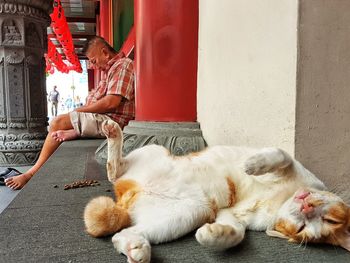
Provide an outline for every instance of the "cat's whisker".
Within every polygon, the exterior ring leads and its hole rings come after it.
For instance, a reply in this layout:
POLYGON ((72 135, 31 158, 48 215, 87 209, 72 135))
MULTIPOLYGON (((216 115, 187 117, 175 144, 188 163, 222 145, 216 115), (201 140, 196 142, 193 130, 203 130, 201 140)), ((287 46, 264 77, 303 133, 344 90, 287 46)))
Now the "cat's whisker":
POLYGON ((304 246, 304 250, 306 250, 308 241, 306 237, 305 239, 304 246))

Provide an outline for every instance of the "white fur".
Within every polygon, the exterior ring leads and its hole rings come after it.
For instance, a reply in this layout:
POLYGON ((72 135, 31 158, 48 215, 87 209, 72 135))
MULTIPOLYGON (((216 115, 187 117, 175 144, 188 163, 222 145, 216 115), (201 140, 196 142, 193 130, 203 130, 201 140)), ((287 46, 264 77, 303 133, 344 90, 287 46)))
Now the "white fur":
MULTIPOLYGON (((196 238, 200 244, 219 249, 225 249, 236 245, 242 241, 246 228, 254 230, 267 230, 275 221, 277 215, 281 217, 290 215, 290 207, 294 205, 291 197, 295 191, 301 188, 313 188, 321 190, 325 189, 324 184, 298 162, 282 151, 276 148, 254 149, 238 147, 216 146, 207 149, 197 155, 182 157, 172 157, 163 146, 151 145, 135 150, 122 160, 121 153, 121 134, 118 126, 111 122, 104 129, 108 136, 112 130, 117 129, 117 137, 108 137, 108 178, 113 182, 119 177, 133 180, 142 187, 142 191, 129 211, 132 221, 132 226, 114 235, 112 241, 119 252, 127 255, 129 262, 149 262, 151 248, 149 243, 158 243, 173 240, 199 227, 196 233, 196 238), (233 181, 236 192, 235 198, 236 202, 233 207, 229 207, 230 190, 227 183, 227 178, 233 181), (214 223, 207 221, 213 213, 213 200, 219 210, 214 223)), ((318 229, 310 230, 316 233, 318 229)))

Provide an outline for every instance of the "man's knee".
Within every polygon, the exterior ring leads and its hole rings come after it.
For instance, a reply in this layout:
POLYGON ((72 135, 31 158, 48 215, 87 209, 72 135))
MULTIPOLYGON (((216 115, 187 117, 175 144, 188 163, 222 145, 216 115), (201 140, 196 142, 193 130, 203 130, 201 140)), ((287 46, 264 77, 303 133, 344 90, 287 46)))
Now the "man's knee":
POLYGON ((68 120, 70 123, 69 116, 67 118, 66 114, 62 114, 64 115, 59 115, 52 119, 52 121, 50 123, 49 131, 51 132, 59 130, 63 130, 68 129, 67 124, 68 120))

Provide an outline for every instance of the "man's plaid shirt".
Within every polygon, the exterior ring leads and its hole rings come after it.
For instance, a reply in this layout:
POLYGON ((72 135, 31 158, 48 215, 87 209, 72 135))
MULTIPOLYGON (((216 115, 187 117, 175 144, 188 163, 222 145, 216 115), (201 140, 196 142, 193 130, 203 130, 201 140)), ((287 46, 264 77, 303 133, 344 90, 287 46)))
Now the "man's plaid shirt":
POLYGON ((135 102, 134 81, 135 75, 134 77, 133 62, 131 59, 125 57, 123 53, 120 53, 117 55, 108 62, 108 66, 106 70, 102 72, 101 80, 99 84, 95 89, 91 90, 86 100, 86 105, 93 103, 107 95, 119 95, 123 97, 115 113, 106 113, 106 115, 110 117, 119 124, 121 128, 128 124, 129 120, 134 119, 135 113, 135 102))

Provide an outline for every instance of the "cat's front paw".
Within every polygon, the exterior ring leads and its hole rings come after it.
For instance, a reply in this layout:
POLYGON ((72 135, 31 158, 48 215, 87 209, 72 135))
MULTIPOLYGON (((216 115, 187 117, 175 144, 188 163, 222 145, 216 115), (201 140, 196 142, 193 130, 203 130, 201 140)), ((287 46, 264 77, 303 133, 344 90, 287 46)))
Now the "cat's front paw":
POLYGON ((217 222, 212 224, 206 224, 197 230, 196 235, 195 234, 197 240, 201 245, 217 249, 226 249, 234 246, 238 244, 242 239, 241 235, 239 235, 232 226, 218 224, 217 222))
POLYGON ((245 172, 250 175, 261 175, 272 171, 274 167, 270 165, 266 157, 264 154, 257 154, 247 159, 244 166, 245 172))
POLYGON ((121 138, 122 136, 122 132, 118 124, 113 121, 108 121, 103 125, 102 126, 102 130, 104 134, 107 138, 121 138))
POLYGON ((254 175, 260 175, 277 171, 277 170, 284 169, 293 163, 292 158, 288 154, 281 150, 277 148, 273 148, 264 148, 258 153, 252 156, 246 160, 244 169, 247 174, 254 175))

